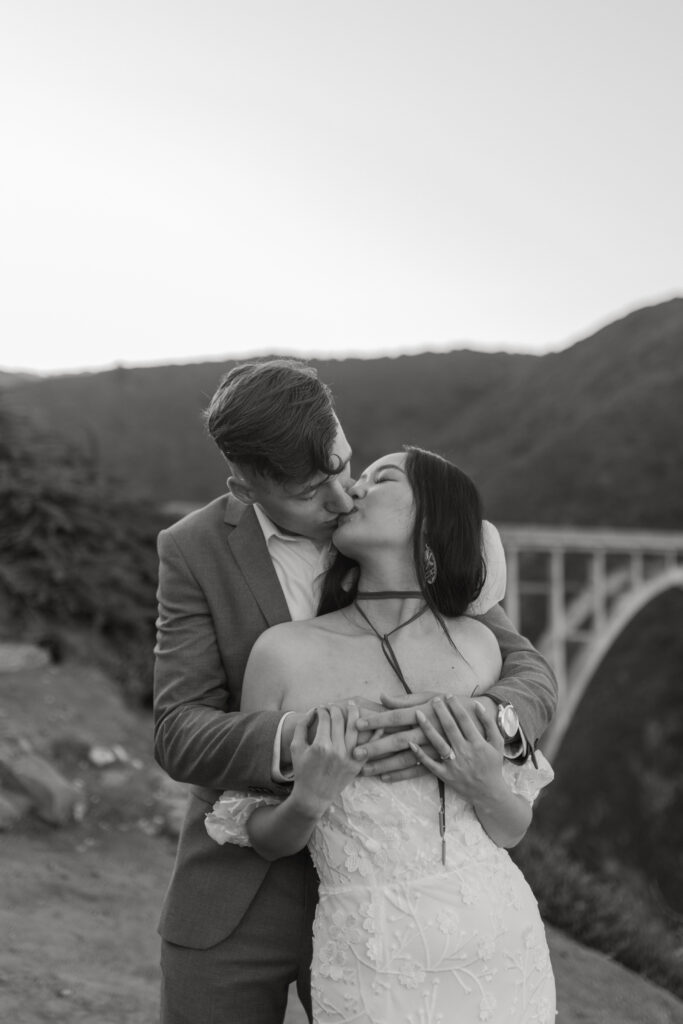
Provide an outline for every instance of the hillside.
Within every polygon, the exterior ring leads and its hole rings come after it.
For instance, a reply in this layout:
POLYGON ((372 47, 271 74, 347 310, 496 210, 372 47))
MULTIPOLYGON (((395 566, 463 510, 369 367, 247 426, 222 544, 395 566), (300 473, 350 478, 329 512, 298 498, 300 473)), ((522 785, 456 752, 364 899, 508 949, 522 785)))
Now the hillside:
POLYGON ((515 521, 632 526, 677 529, 683 522, 683 490, 679 470, 683 449, 683 300, 678 300, 635 312, 563 352, 541 358, 520 388, 512 387, 497 399, 495 424, 482 412, 467 421, 466 444, 471 445, 470 457, 493 517, 515 521), (501 424, 510 423, 509 432, 501 436, 501 424))
MULTIPOLYGON (((129 369, 119 368, 108 372, 48 378, 16 386, 3 397, 11 409, 33 410, 44 428, 60 432, 122 481, 121 485, 135 493, 153 494, 160 500, 205 501, 224 490, 224 462, 205 435, 200 416, 230 362, 129 369)), ((495 356, 469 351, 371 360, 318 361, 314 363, 335 394, 338 411, 355 451, 355 464, 361 468, 383 451, 395 449, 405 442, 430 443, 456 407, 460 416, 475 407, 482 395, 524 377, 536 359, 528 356, 495 356)))
MULTIPOLYGON (((562 522, 677 528, 683 520, 683 487, 678 473, 683 447, 683 298, 637 311, 563 351, 540 357, 460 351, 368 360, 316 361, 322 378, 332 386, 340 415, 356 454, 354 464, 357 468, 407 441, 442 451, 474 476, 483 491, 489 516, 498 520, 562 522)), ((119 480, 124 490, 164 500, 205 501, 223 489, 225 468, 201 427, 201 413, 229 362, 131 369, 19 382, 1 395, 11 408, 38 410, 46 427, 65 434, 119 480)))
POLYGON ((0 370, 0 389, 12 388, 18 385, 35 381, 38 379, 35 375, 27 373, 9 372, 0 370))
MULTIPOLYGON (((2 836, 0 870, 8 885, 0 906, 0 1020, 12 1024, 148 1024, 157 1019, 159 986, 157 919, 173 864, 175 844, 160 814, 164 783, 151 757, 149 718, 124 706, 111 681, 93 666, 72 664, 6 673, 0 644, 0 733, 56 760, 67 777, 79 780, 88 805, 83 820, 58 829, 30 816, 2 836), (91 744, 124 747, 129 760, 96 767, 84 754, 91 744)), ((618 963, 609 956, 583 946, 555 928, 548 927, 548 938, 558 994, 558 1024, 683 1024, 683 1001, 618 963)), ((305 1017, 292 986, 285 1024, 305 1024, 305 1017)))

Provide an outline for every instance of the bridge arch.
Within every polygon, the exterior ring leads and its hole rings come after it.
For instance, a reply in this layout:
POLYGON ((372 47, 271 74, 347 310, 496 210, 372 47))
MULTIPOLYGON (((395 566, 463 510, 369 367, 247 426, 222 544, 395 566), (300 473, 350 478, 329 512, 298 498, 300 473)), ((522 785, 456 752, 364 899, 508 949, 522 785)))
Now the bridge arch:
POLYGON ((631 620, 654 599, 670 589, 683 588, 683 533, 540 526, 505 526, 500 528, 508 564, 508 586, 504 604, 511 619, 532 640, 554 669, 558 681, 559 697, 557 713, 541 742, 542 749, 551 758, 556 754, 579 704, 604 657, 631 620), (525 601, 531 596, 542 601, 545 611, 541 624, 536 623, 536 634, 525 626, 525 601), (578 581, 575 567, 568 573, 571 558, 583 566, 584 576, 578 581), (539 563, 546 569, 539 573, 539 563))
POLYGON ((662 594, 669 590, 679 588, 683 590, 683 566, 669 569, 638 587, 631 589, 615 603, 610 617, 603 628, 587 645, 573 664, 571 672, 571 682, 567 681, 566 692, 553 722, 544 737, 541 746, 549 758, 554 757, 558 750, 587 688, 605 657, 621 634, 640 611, 662 594))

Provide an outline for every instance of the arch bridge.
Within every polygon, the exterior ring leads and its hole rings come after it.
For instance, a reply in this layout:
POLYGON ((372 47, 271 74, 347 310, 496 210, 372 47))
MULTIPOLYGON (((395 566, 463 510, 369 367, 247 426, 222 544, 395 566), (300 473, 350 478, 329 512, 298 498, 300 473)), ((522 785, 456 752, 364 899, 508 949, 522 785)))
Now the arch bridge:
POLYGON ((641 609, 669 588, 683 588, 683 533, 590 528, 517 525, 499 526, 507 561, 507 589, 504 606, 513 623, 532 640, 554 669, 559 685, 559 709, 541 744, 545 753, 552 759, 597 668, 622 631, 641 609))

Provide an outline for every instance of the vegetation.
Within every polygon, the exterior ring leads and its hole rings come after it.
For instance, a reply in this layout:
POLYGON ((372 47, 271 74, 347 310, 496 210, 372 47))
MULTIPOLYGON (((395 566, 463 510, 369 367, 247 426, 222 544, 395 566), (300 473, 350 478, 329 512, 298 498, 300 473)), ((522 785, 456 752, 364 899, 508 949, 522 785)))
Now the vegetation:
POLYGON ((5 637, 19 636, 48 644, 57 655, 63 647, 87 646, 88 652, 115 670, 131 697, 150 694, 156 573, 155 535, 163 523, 160 515, 149 505, 123 496, 113 481, 102 476, 96 464, 55 437, 36 431, 30 420, 12 415, 0 404, 0 628, 5 637))
POLYGON ((683 873, 680 866, 683 847, 683 690, 681 683, 683 636, 679 626, 683 613, 683 591, 671 590, 643 609, 607 655, 580 704, 554 764, 556 779, 535 813, 540 829, 588 867, 608 877, 640 874, 648 881, 643 893, 655 913, 668 906, 673 920, 683 924, 683 873))
POLYGON ((624 887, 623 881, 592 872, 568 855, 563 847, 542 837, 537 830, 533 830, 513 853, 514 858, 535 893, 543 919, 588 946, 604 953, 683 999, 683 928, 670 924, 666 919, 653 914, 651 903, 639 895, 637 890, 624 887))

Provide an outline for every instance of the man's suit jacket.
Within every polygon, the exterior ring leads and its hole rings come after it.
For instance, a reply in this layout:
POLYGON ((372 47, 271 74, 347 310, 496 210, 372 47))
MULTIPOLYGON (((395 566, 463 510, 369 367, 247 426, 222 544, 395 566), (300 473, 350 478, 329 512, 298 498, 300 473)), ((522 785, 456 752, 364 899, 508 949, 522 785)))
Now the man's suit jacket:
MULTIPOLYGON (((281 712, 239 713, 243 674, 253 643, 264 630, 291 617, 253 509, 225 495, 161 532, 159 539, 159 610, 155 673, 155 757, 172 778, 192 785, 188 808, 179 842, 175 867, 162 912, 159 932, 170 942, 195 948, 208 948, 231 934, 258 891, 267 871, 278 867, 260 858, 251 848, 216 844, 205 831, 204 818, 223 789, 279 791, 271 777, 272 751, 281 712)), ((554 711, 557 697, 556 684, 547 664, 528 642, 515 633, 503 612, 497 607, 481 618, 495 633, 505 660, 504 676, 494 689, 502 697, 514 701, 531 744, 541 735, 554 711)), ((304 870, 312 870, 306 850, 299 855, 304 870)))

